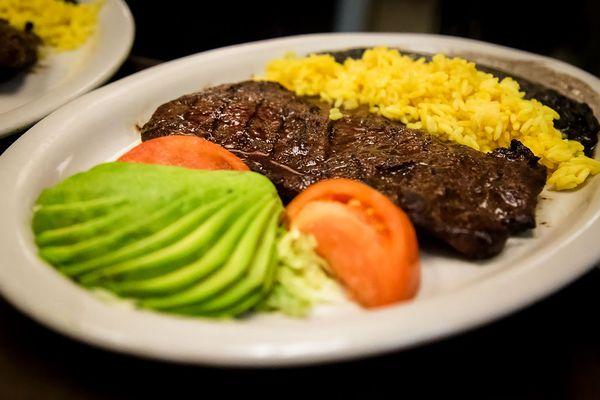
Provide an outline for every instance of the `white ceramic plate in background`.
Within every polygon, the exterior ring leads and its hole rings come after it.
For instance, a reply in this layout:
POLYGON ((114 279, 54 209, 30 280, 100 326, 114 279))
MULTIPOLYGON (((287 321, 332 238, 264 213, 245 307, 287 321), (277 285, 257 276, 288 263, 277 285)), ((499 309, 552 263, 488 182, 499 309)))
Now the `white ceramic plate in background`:
POLYGON ((579 79, 600 93, 600 82, 592 76, 565 63, 506 48, 468 40, 428 35, 394 34, 333 34, 294 37, 260 42, 214 50, 167 63, 136 74, 88 94, 60 109, 39 123, 16 142, 0 159, 0 181, 2 188, 0 199, 0 290, 5 297, 23 312, 51 328, 70 336, 102 347, 143 356, 183 362, 222 365, 294 365, 353 358, 411 346, 481 325, 527 305, 556 290, 581 275, 600 258, 600 247, 596 244, 600 233, 600 178, 594 178, 577 192, 545 192, 538 210, 538 221, 545 223, 526 236, 511 238, 501 255, 487 261, 467 262, 454 257, 422 252, 423 286, 415 301, 375 311, 366 311, 347 306, 321 308, 308 320, 297 320, 278 315, 262 315, 243 320, 226 322, 176 317, 132 309, 103 302, 61 275, 38 259, 30 230, 31 207, 41 190, 73 174, 115 157, 140 139, 134 126, 146 121, 158 105, 186 93, 215 84, 243 80, 262 70, 266 61, 290 51, 302 53, 382 44, 415 51, 468 52, 510 59, 530 60, 579 79))
POLYGON ((119 67, 128 55, 134 39, 134 21, 128 8, 123 0, 106 0, 99 14, 97 33, 81 47, 73 51, 65 52, 48 52, 29 73, 19 75, 11 80, 0 84, 0 137, 5 136, 24 128, 39 120, 67 102, 97 87, 108 79, 119 67))

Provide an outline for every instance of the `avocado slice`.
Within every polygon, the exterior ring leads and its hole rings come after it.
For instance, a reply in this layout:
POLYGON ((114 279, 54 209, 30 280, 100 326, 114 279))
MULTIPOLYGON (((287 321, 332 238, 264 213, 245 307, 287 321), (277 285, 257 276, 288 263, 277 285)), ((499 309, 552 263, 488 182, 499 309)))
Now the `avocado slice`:
POLYGON ((95 268, 93 259, 104 256, 163 228, 177 218, 187 215, 191 209, 230 197, 236 198, 248 193, 259 192, 276 193, 271 183, 258 174, 247 174, 236 171, 200 171, 174 167, 128 163, 106 163, 98 166, 85 173, 78 174, 49 189, 44 190, 36 202, 33 219, 34 232, 39 243, 41 257, 56 266, 64 267, 67 274, 84 272, 95 268), (124 211, 128 217, 119 218, 109 215, 124 211), (179 207, 176 202, 183 202, 179 207), (117 218, 117 223, 110 224, 117 218), (163 215, 165 209, 170 210, 163 215))
POLYGON ((224 265, 199 283, 187 289, 168 296, 144 299, 139 302, 142 307, 163 310, 170 309, 175 312, 177 307, 188 306, 205 301, 216 295, 234 283, 239 279, 246 274, 250 267, 259 242, 262 238, 262 234, 265 229, 266 224, 276 205, 276 200, 271 200, 268 204, 260 209, 260 212, 248 228, 240 240, 232 254, 224 265))
POLYGON ((268 191, 275 191, 271 183, 259 174, 236 171, 203 171, 171 166, 153 165, 137 163, 111 162, 98 165, 88 171, 74 175, 62 182, 43 191, 36 202, 36 210, 39 206, 60 205, 119 197, 135 201, 134 206, 138 208, 154 208, 158 205, 165 205, 178 198, 191 193, 206 203, 229 194, 237 195, 254 191, 259 188, 268 191))
POLYGON ((231 225, 228 229, 202 257, 192 263, 172 272, 154 278, 112 283, 108 286, 113 292, 123 295, 152 296, 169 294, 195 283, 206 276, 225 263, 234 249, 240 238, 254 217, 270 197, 265 197, 252 206, 231 225))
POLYGON ((73 244, 89 238, 92 238, 102 234, 110 233, 116 224, 129 220, 130 214, 126 208, 122 208, 111 213, 82 222, 63 227, 42 231, 36 238, 36 242, 38 246, 56 246, 73 244))
POLYGON ((186 307, 178 308, 177 311, 186 314, 205 315, 207 314, 225 316, 236 315, 244 312, 260 301, 263 295, 267 293, 270 288, 267 282, 267 278, 276 265, 276 244, 277 226, 279 222, 279 215, 273 212, 264 232, 261 243, 259 245, 249 269, 245 275, 223 293, 199 304, 186 307), (257 299, 255 301, 243 301, 249 298, 257 299), (246 308, 241 305, 246 303, 246 308))
MULTIPOLYGON (((245 199, 238 199, 217 211, 185 236, 179 240, 165 247, 160 248, 153 252, 82 275, 79 279, 84 285, 96 285, 103 281, 110 279, 117 280, 124 280, 130 277, 146 277, 167 272, 183 266, 199 258, 207 248, 224 230, 228 222, 236 218, 238 213, 242 211, 245 205, 245 199)), ((206 214, 206 210, 198 209, 201 213, 206 214)))
POLYGON ((111 196, 113 197, 99 198, 85 201, 75 202, 65 204, 37 205, 34 209, 34 216, 32 224, 34 233, 38 234, 45 230, 56 229, 84 222, 102 216, 114 211, 117 207, 127 202, 126 198, 122 196, 111 196))
POLYGON ((102 164, 86 172, 75 175, 42 192, 35 205, 32 226, 41 257, 67 276, 87 286, 104 288, 134 300, 143 307, 164 311, 197 315, 234 316, 254 306, 269 289, 275 263, 274 251, 282 205, 273 184, 263 176, 252 172, 230 171, 203 171, 167 166, 115 162, 102 164))
POLYGON ((264 299, 268 292, 259 290, 251 292, 252 293, 234 303, 228 308, 214 311, 205 311, 198 315, 196 310, 192 309, 185 310, 185 309, 180 310, 180 313, 185 315, 192 316, 199 315, 206 317, 225 319, 242 316, 252 309, 264 299))
POLYGON ((170 205, 151 214, 137 223, 122 227, 110 234, 83 241, 75 246, 55 249, 64 252, 63 258, 81 259, 85 261, 65 264, 59 267, 64 274, 75 276, 137 257, 151 252, 175 242, 186 235, 216 210, 232 199, 225 198, 200 207, 198 201, 192 201, 185 199, 174 202, 170 205))

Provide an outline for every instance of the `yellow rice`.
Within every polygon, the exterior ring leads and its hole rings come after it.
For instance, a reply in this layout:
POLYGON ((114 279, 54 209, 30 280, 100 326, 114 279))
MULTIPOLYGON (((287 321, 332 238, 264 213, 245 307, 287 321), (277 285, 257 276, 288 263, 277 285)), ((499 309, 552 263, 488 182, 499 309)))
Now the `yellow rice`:
POLYGON ((517 139, 529 148, 551 172, 547 185, 557 190, 572 189, 583 183, 587 177, 600 172, 600 162, 585 156, 580 142, 566 140, 552 122, 560 117, 555 111, 535 100, 525 100, 517 82, 508 77, 500 81, 490 74, 477 70, 475 64, 460 58, 450 58, 438 54, 429 62, 424 59, 414 60, 394 50, 381 47, 366 51, 361 59, 347 60, 341 65, 328 55, 312 55, 302 58, 289 54, 268 64, 263 79, 278 82, 299 95, 317 96, 333 105, 330 115, 331 120, 342 118, 344 109, 352 109, 367 104, 372 112, 403 123, 412 128, 421 129, 438 136, 486 152, 509 145, 512 139, 517 139))
POLYGON ((59 50, 73 50, 80 46, 95 32, 98 13, 104 0, 100 0, 79 4, 73 4, 60 0, 0 0, 0 18, 8 20, 10 24, 18 28, 23 29, 28 21, 34 24, 33 30, 42 40, 45 45, 51 46, 59 50))

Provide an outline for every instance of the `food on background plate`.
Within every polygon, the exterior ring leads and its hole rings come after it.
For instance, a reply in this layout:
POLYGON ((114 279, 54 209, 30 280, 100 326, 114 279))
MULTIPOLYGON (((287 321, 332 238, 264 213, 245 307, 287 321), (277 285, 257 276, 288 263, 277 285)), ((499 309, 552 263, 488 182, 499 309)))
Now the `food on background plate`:
POLYGON ((0 5, 0 18, 4 19, 17 28, 22 29, 29 25, 35 34, 39 36, 45 45, 57 50, 73 50, 83 45, 96 30, 98 14, 104 2, 103 0, 98 0, 81 3, 76 1, 54 0, 1 0, 0 5))
POLYGON ((96 30, 97 17, 104 0, 99 0, 79 4, 75 1, 55 0, 0 0, 0 7, 0 72, 0 81, 8 79, 18 72, 26 71, 38 61, 38 50, 42 45, 44 51, 54 50, 63 51, 73 50, 83 45, 96 30))
POLYGON ((41 42, 40 38, 31 31, 31 26, 27 26, 22 31, 12 26, 4 19, 0 19, 0 82, 8 80, 18 73, 27 70, 38 61, 38 48, 41 42))

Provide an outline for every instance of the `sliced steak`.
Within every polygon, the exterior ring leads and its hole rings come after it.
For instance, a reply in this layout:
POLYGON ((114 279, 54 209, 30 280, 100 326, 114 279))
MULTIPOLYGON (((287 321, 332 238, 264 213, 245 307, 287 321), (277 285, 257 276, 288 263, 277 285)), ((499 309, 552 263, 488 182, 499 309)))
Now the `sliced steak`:
POLYGON ((314 99, 298 97, 275 82, 247 82, 214 87, 198 93, 187 95, 160 106, 142 129, 142 140, 173 134, 197 135, 218 143, 240 156, 253 170, 265 175, 273 181, 286 202, 314 182, 331 177, 343 177, 361 180, 387 195, 392 201, 405 210, 418 229, 439 238, 467 257, 480 258, 492 256, 500 252, 511 234, 535 227, 535 209, 538 195, 545 184, 546 170, 530 150, 517 141, 512 142, 510 148, 504 148, 485 154, 459 144, 447 143, 424 132, 409 129, 404 125, 370 113, 364 108, 345 112, 342 119, 335 121, 328 120, 329 106, 314 99))

